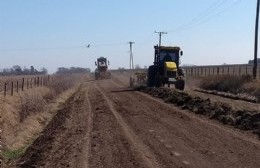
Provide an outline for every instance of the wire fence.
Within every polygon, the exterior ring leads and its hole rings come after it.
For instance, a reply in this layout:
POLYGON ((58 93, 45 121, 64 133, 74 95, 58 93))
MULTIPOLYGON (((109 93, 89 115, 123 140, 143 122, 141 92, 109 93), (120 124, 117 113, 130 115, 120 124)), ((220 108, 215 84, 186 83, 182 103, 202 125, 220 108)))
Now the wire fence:
MULTIPOLYGON (((186 76, 207 76, 224 75, 234 75, 238 76, 245 75, 252 75, 253 73, 253 65, 247 64, 237 64, 235 65, 225 65, 207 66, 199 66, 183 67, 183 68, 185 71, 186 76)), ((260 67, 258 67, 257 72, 257 77, 259 80, 260 76, 260 67)))
POLYGON ((0 81, 0 94, 4 95, 5 96, 9 95, 13 96, 15 92, 16 93, 17 93, 34 88, 44 86, 46 86, 54 79, 49 76, 50 75, 45 76, 46 75, 42 76, 26 77, 19 78, 18 76, 16 79, 8 80, 4 80, 0 81))

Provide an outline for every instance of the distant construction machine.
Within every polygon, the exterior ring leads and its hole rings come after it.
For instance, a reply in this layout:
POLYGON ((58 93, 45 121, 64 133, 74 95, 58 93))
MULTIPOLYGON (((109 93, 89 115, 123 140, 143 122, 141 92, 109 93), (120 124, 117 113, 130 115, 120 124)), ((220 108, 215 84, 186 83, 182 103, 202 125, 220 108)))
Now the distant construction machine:
POLYGON ((111 74, 108 70, 109 60, 108 62, 107 58, 103 57, 99 57, 95 63, 95 64, 97 67, 95 70, 95 78, 96 80, 103 79, 109 79, 111 78, 111 74))
POLYGON ((158 46, 154 46, 155 51, 154 60, 154 64, 150 66, 149 66, 148 70, 147 79, 147 86, 152 87, 157 87, 164 86, 166 83, 170 88, 170 84, 175 84, 175 88, 180 90, 184 90, 185 84, 184 75, 183 71, 180 67, 180 57, 183 53, 180 48, 181 47, 174 47, 160 46, 156 45, 158 46))

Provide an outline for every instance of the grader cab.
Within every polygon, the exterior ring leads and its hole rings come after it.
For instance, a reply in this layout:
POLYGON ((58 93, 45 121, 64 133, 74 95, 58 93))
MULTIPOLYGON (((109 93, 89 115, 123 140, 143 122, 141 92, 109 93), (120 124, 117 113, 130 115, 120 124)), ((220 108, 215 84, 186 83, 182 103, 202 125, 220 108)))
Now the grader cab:
POLYGON ((181 51, 180 47, 174 47, 158 46, 154 46, 155 51, 154 60, 154 64, 150 66, 149 65, 147 76, 147 86, 152 87, 157 87, 164 86, 166 83, 170 88, 170 84, 175 84, 175 88, 180 90, 184 90, 185 85, 184 74, 182 70, 179 65, 180 65, 180 56, 181 56, 183 52, 181 51))

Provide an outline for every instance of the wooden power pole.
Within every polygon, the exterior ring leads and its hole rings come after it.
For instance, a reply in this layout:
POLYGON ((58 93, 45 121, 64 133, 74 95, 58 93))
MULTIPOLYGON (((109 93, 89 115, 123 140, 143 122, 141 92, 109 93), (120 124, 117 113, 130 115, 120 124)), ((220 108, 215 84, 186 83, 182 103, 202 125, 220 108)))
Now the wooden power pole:
POLYGON ((258 32, 259 16, 259 0, 257 0, 256 15, 255 31, 255 39, 254 54, 254 61, 253 74, 253 78, 256 79, 257 75, 257 60, 258 62, 257 58, 258 44, 258 32))
POLYGON ((159 32, 155 31, 155 34, 156 32, 159 36, 159 46, 161 46, 161 37, 163 34, 167 34, 167 32, 159 32))

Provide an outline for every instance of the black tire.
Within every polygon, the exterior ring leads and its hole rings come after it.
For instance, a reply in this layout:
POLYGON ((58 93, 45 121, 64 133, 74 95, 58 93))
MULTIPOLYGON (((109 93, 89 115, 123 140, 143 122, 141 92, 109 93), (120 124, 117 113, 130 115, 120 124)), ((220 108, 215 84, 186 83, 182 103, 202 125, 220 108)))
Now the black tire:
POLYGON ((150 65, 148 69, 147 82, 147 86, 150 87, 154 87, 155 85, 156 70, 156 66, 152 65, 151 66, 150 65))
POLYGON ((157 72, 155 76, 155 87, 161 87, 162 85, 162 79, 160 78, 160 74, 157 72))
POLYGON ((183 79, 178 79, 175 84, 175 88, 179 90, 184 90, 185 86, 185 80, 183 79))

